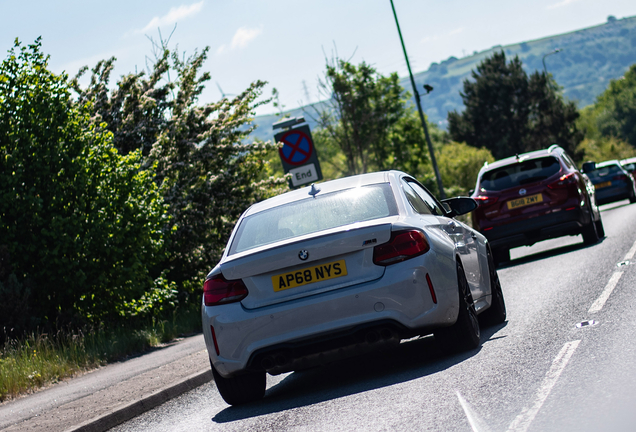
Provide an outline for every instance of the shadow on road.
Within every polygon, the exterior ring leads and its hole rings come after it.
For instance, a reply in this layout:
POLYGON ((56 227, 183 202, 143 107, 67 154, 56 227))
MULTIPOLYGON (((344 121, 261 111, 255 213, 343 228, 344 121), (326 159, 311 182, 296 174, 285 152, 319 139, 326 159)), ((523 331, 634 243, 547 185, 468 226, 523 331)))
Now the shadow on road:
MULTIPOLYGON (((477 354, 481 347, 471 351, 451 356, 443 355, 432 336, 405 341, 395 348, 374 353, 373 356, 361 356, 333 363, 323 367, 292 373, 277 384, 268 389, 263 400, 248 405, 228 407, 214 416, 211 421, 218 423, 226 423, 312 405, 331 400, 416 379, 445 370, 477 354)), ((482 328, 481 344, 493 339, 497 332, 505 327, 507 322, 498 326, 482 328)))
POLYGON ((606 237, 604 237, 596 243, 588 245, 583 243, 583 242, 566 246, 558 247, 517 258, 505 263, 498 265, 498 270, 536 261, 547 259, 555 256, 569 253, 575 251, 593 247, 603 242, 606 237))

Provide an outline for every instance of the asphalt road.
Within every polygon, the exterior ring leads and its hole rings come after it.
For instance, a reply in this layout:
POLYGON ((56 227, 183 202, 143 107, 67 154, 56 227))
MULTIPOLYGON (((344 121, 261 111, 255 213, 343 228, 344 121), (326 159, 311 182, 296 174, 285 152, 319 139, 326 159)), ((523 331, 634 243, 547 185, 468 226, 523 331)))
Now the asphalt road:
POLYGON ((499 270, 508 309, 508 321, 502 326, 482 330, 482 348, 460 355, 444 357, 430 337, 404 342, 398 348, 369 357, 358 358, 299 373, 268 377, 268 390, 262 402, 232 408, 223 402, 212 382, 168 402, 112 430, 117 432, 208 430, 239 431, 301 430, 306 431, 396 430, 457 431, 634 431, 636 422, 636 339, 636 207, 624 202, 604 207, 603 217, 607 237, 594 246, 583 246, 580 236, 557 239, 512 251, 513 262, 499 270))

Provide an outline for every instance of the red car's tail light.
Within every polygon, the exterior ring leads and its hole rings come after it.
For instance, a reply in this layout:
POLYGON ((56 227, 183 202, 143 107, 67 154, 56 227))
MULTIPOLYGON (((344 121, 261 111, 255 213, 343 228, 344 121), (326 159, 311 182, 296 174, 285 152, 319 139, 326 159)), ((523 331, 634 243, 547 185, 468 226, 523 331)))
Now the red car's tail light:
POLYGON ((569 185, 576 184, 576 180, 575 173, 570 173, 562 176, 556 181, 552 183, 548 184, 548 187, 552 189, 562 188, 564 187, 568 187, 569 185))
POLYGON ((473 198, 477 203, 480 206, 484 205, 493 204, 497 202, 498 201, 498 197, 494 196, 483 196, 479 195, 481 196, 473 197, 473 198))
POLYGON ((628 180, 628 178, 627 176, 623 174, 620 174, 613 177, 612 180, 620 180, 624 181, 628 180))
POLYGON ((404 261, 423 254, 430 250, 430 246, 426 238, 422 232, 417 230, 394 232, 391 239, 388 243, 374 247, 374 251, 373 260, 375 264, 385 266, 404 261))
POLYGON ((221 275, 217 275, 210 279, 206 280, 203 287, 204 293, 204 304, 207 306, 212 306, 236 302, 240 301, 248 295, 248 290, 242 280, 227 280, 221 275))

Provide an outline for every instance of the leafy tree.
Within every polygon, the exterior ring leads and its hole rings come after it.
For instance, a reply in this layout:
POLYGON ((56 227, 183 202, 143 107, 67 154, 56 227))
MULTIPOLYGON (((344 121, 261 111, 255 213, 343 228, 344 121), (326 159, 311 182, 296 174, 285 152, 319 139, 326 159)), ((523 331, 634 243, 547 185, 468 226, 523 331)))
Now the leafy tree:
POLYGON ((619 160, 636 156, 636 149, 625 142, 613 137, 601 137, 596 139, 592 138, 586 138, 578 145, 577 152, 580 156, 579 161, 592 161, 599 162, 616 159, 619 160))
POLYGON ((158 135, 165 126, 167 120, 165 114, 170 108, 169 96, 174 87, 174 83, 168 81, 162 84, 162 80, 169 69, 169 51, 166 50, 160 58, 156 61, 148 79, 144 79, 146 72, 125 75, 112 91, 109 88, 110 75, 114 67, 115 58, 99 61, 92 71, 90 83, 85 91, 81 89, 78 80, 87 70, 86 66, 81 69, 72 82, 74 89, 79 95, 78 101, 80 105, 90 101, 92 105, 93 123, 98 124, 104 123, 106 127, 113 135, 113 143, 121 154, 127 154, 134 150, 141 149, 143 155, 147 156, 158 135))
POLYGON ((328 107, 318 113, 318 124, 341 149, 346 159, 346 176, 371 171, 412 166, 416 163, 412 159, 414 152, 418 160, 426 160, 421 130, 415 127, 415 117, 410 114, 405 102, 407 97, 399 83, 398 75, 394 73, 387 77, 377 73, 375 69, 364 62, 357 66, 336 58, 331 64, 327 63, 325 77, 319 84, 322 92, 329 97, 328 107))
POLYGON ((258 101, 265 83, 258 81, 249 86, 245 91, 231 100, 224 98, 220 102, 198 105, 198 99, 210 77, 209 73, 201 73, 209 48, 185 58, 168 50, 163 42, 151 71, 125 75, 110 92, 108 86, 114 58, 100 63, 93 69, 90 85, 84 90, 75 82, 80 101, 91 101, 94 108, 93 119, 97 122, 105 122, 107 129, 114 133, 119 151, 123 154, 138 148, 145 156, 145 167, 151 170, 169 208, 170 224, 165 227, 167 246, 167 258, 159 266, 168 270, 167 279, 177 283, 183 294, 200 288, 201 279, 220 257, 235 221, 245 209, 255 201, 269 196, 286 187, 283 178, 264 176, 267 166, 266 153, 276 147, 272 144, 247 143, 247 137, 254 128, 250 125, 255 108, 268 101, 258 101), (170 81, 170 71, 176 77, 170 81))
POLYGON ((485 162, 492 162, 495 160, 490 151, 484 148, 477 149, 464 143, 450 142, 442 147, 438 154, 438 163, 441 176, 448 196, 461 195, 466 196, 471 189, 474 189, 478 174, 485 162))
POLYGON ((117 317, 126 313, 124 303, 143 296, 146 291, 155 288, 166 294, 153 280, 158 276, 150 270, 163 258, 162 226, 168 222, 165 205, 150 172, 141 169, 141 153, 137 150, 121 156, 112 145, 112 134, 98 127, 89 117, 90 105, 75 103, 70 96, 70 84, 66 75, 56 75, 48 70, 48 57, 41 53, 41 42, 38 38, 34 44, 24 47, 17 40, 0 67, 0 326, 17 326, 24 330, 34 326, 85 322, 117 317), (15 309, 28 303, 24 319, 15 321, 15 309))
POLYGON ((501 51, 486 59, 477 66, 477 70, 472 72, 473 81, 465 80, 461 94, 465 107, 462 113, 452 111, 448 113, 449 132, 453 140, 466 143, 475 147, 489 149, 495 158, 499 159, 510 155, 547 147, 556 142, 572 154, 583 135, 576 127, 578 112, 574 103, 566 101, 557 93, 553 82, 543 73, 535 72, 529 77, 523 69, 521 60, 516 56, 508 63, 505 53, 501 51))
POLYGON ((611 81, 607 89, 598 97, 591 114, 595 117, 595 126, 603 137, 615 137, 628 143, 632 146, 636 148, 636 64, 633 64, 623 77, 619 79, 611 81))

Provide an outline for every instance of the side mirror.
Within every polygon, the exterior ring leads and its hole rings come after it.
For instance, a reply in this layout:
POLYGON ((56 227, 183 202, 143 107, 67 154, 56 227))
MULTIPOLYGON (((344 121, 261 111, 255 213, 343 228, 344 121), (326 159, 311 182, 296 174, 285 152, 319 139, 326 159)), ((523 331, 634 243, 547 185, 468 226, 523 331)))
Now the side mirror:
POLYGON ((448 211, 446 216, 452 217, 468 213, 476 209, 478 206, 477 202, 473 199, 468 197, 456 197, 447 199, 441 201, 444 207, 449 207, 451 211, 448 211))
POLYGON ((581 170, 583 173, 587 173, 592 171, 596 169, 596 163, 591 161, 587 161, 582 164, 582 166, 581 170))

